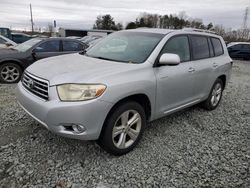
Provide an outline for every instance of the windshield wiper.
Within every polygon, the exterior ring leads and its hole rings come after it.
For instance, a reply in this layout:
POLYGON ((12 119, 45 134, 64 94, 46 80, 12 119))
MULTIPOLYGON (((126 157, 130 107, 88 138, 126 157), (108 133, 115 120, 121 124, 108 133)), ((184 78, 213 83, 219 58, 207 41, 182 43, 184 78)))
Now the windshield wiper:
POLYGON ((99 56, 95 57, 97 56, 90 56, 90 57, 104 60, 113 61, 122 62, 127 63, 136 64, 136 62, 129 61, 119 60, 107 58, 99 56))
POLYGON ((94 58, 105 60, 112 61, 116 61, 116 60, 103 57, 99 56, 98 57, 92 56, 94 58))

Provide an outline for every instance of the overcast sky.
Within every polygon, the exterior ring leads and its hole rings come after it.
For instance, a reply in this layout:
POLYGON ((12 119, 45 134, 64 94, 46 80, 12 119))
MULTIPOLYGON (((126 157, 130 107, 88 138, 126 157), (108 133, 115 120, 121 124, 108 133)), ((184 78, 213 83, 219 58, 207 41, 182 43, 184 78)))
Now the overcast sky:
MULTIPOLYGON (((202 19, 205 24, 211 22, 215 24, 222 24, 226 27, 236 29, 241 27, 243 20, 243 16, 245 8, 250 5, 250 0, 194 0, 190 1, 186 0, 112 0, 0 0, 0 5, 1 9, 0 14, 0 27, 22 28, 30 29, 30 18, 29 5, 31 2, 33 9, 33 14, 34 22, 36 27, 44 27, 56 20, 58 27, 87 28, 91 28, 93 25, 98 15, 111 14, 114 18, 116 22, 121 22, 124 26, 130 21, 134 21, 140 13, 145 12, 162 14, 177 14, 181 11, 185 11, 189 17, 202 19)), ((249 14, 248 27, 250 22, 250 16, 249 14)))

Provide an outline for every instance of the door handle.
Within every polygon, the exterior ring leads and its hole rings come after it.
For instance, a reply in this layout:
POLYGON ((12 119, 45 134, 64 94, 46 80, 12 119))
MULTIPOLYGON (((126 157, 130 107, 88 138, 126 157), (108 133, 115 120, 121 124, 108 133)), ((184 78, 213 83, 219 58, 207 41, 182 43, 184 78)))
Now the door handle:
POLYGON ((188 70, 188 72, 193 73, 191 72, 195 72, 195 69, 192 67, 191 66, 188 70))
POLYGON ((218 64, 217 63, 213 63, 213 67, 216 68, 218 67, 218 64))

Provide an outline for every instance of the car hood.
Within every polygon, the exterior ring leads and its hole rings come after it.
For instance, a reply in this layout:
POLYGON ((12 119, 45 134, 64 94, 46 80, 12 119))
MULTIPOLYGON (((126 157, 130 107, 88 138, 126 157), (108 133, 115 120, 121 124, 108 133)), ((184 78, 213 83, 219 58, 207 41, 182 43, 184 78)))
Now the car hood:
POLYGON ((66 83, 104 83, 105 81, 104 77, 112 77, 113 75, 118 74, 131 70, 135 70, 137 66, 135 64, 123 63, 98 59, 90 57, 76 53, 77 54, 63 55, 44 59, 36 62, 27 68, 27 71, 32 74, 41 78, 45 79, 49 81, 51 86, 66 83))

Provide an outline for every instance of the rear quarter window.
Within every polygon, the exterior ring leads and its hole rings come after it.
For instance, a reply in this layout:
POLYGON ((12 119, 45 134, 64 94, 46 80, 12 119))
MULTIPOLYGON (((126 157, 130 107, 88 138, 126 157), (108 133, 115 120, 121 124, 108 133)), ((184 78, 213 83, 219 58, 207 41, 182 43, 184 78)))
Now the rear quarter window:
POLYGON ((192 49, 193 59, 196 60, 200 59, 209 58, 210 56, 208 41, 207 37, 205 36, 194 36, 194 35, 190 37, 191 39, 192 49))
POLYGON ((214 50, 215 56, 218 56, 223 54, 224 53, 222 45, 220 39, 216 38, 211 38, 212 43, 214 50))

